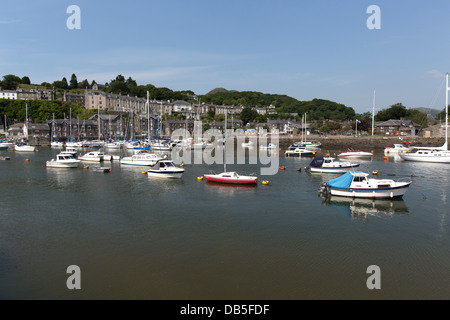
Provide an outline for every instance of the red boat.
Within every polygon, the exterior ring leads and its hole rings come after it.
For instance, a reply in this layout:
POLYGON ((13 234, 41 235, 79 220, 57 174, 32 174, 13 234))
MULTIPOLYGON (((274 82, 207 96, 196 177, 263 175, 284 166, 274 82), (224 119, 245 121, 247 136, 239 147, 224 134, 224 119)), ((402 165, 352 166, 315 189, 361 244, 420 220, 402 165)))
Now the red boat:
POLYGON ((257 182, 257 177, 251 176, 241 176, 239 175, 235 172, 222 172, 224 173, 216 174, 204 175, 204 176, 207 181, 220 183, 231 184, 238 184, 243 185, 256 184, 257 182))

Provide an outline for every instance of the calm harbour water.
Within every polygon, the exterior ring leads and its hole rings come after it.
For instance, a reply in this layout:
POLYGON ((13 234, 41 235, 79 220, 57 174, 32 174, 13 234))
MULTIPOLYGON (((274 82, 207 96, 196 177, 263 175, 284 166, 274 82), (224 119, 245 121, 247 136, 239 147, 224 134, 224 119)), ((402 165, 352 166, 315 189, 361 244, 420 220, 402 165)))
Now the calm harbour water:
MULTIPOLYGON (((182 180, 162 180, 142 175, 142 168, 128 168, 111 162, 112 172, 105 174, 83 169, 67 169, 45 168, 45 161, 53 158, 57 151, 41 146, 36 154, 1 151, 1 155, 11 157, 11 161, 0 161, 0 299, 285 299, 292 300, 315 299, 450 299, 450 254, 449 215, 450 165, 404 162, 391 158, 384 162, 381 149, 371 161, 358 160, 363 171, 379 170, 381 177, 412 179, 413 183, 402 200, 354 200, 343 198, 325 200, 318 195, 319 185, 337 175, 310 174, 304 170, 312 158, 280 158, 280 165, 287 168, 273 176, 260 176, 258 187, 236 187, 211 184, 196 179, 211 169, 222 172, 222 165, 186 165, 182 180), (381 268, 381 290, 368 290, 366 268, 375 264, 381 268), (81 290, 68 290, 66 268, 77 264, 81 269, 81 290), (270 180, 270 186, 263 186, 260 180, 270 180)), ((228 165, 228 170, 243 173, 259 172, 259 165, 228 165)))

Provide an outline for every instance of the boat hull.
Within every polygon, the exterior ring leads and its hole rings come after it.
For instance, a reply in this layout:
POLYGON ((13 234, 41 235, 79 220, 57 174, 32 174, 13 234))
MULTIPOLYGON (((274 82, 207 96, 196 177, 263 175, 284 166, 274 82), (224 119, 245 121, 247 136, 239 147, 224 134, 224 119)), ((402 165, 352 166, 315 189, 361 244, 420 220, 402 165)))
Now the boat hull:
POLYGON ((47 161, 46 166, 52 168, 77 168, 79 163, 80 162, 65 162, 51 161, 47 161))
POLYGON ((154 166, 156 163, 156 161, 152 161, 148 160, 149 161, 129 160, 120 160, 119 163, 120 165, 137 166, 154 166))
POLYGON ((338 155, 338 157, 351 158, 368 158, 373 156, 373 154, 371 153, 362 152, 360 153, 352 153, 346 152, 338 155))
POLYGON ((182 178, 182 176, 184 172, 184 170, 166 170, 168 171, 153 170, 149 169, 146 174, 150 177, 166 178, 173 179, 177 179, 182 178))
POLYGON ((204 175, 205 179, 210 182, 212 182, 226 184, 244 185, 255 184, 257 183, 257 178, 249 177, 251 178, 233 178, 217 177, 213 175, 204 175))
POLYGON ((359 166, 359 165, 355 166, 337 167, 324 167, 320 168, 314 167, 310 167, 310 171, 312 172, 321 173, 344 173, 359 166))
POLYGON ((35 151, 35 147, 33 146, 17 146, 17 144, 15 147, 15 151, 24 152, 33 152, 35 151))
POLYGON ((417 155, 413 153, 411 154, 399 154, 400 158, 407 161, 425 162, 438 163, 450 163, 450 152, 446 153, 439 153, 442 155, 417 155))
POLYGON ((403 197, 407 190, 411 182, 406 182, 404 185, 396 187, 391 188, 379 189, 360 189, 356 188, 342 189, 330 187, 330 191, 331 195, 347 197, 360 198, 371 198, 375 199, 390 198, 396 198, 403 197))

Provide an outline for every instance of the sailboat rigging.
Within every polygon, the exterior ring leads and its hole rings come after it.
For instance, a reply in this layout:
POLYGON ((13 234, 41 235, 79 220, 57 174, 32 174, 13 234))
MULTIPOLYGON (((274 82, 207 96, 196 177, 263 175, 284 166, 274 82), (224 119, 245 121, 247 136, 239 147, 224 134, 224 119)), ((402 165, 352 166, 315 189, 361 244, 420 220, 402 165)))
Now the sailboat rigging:
POLYGON ((224 139, 225 141, 223 153, 224 159, 224 172, 217 174, 210 174, 204 175, 205 179, 209 182, 237 185, 255 185, 257 182, 257 177, 253 176, 244 176, 240 175, 236 172, 227 172, 226 163, 226 153, 227 131, 227 109, 225 115, 225 137, 224 139))

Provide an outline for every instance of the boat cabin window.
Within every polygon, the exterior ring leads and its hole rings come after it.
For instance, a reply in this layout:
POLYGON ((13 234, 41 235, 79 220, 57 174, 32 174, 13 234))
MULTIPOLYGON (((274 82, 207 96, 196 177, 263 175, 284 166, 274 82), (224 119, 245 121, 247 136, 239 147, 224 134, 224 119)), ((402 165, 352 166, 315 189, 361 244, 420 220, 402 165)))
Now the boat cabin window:
POLYGON ((324 163, 331 163, 331 160, 325 160, 324 163))
POLYGON ((362 182, 366 181, 366 178, 363 176, 355 176, 353 179, 354 182, 362 182))

